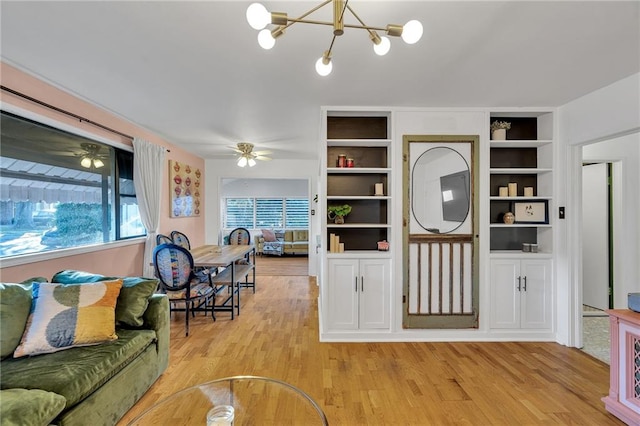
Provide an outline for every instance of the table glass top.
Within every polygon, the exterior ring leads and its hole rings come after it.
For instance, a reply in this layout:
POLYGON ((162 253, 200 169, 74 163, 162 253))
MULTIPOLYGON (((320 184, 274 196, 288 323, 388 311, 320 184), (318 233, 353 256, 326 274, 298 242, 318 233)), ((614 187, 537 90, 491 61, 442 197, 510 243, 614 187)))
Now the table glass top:
POLYGON ((235 426, 248 425, 328 425, 327 419, 321 408, 303 391, 285 382, 269 378, 253 376, 234 376, 205 383, 182 390, 158 402, 131 421, 128 425, 207 425, 207 414, 216 407, 232 407, 233 423, 218 421, 209 425, 230 424, 235 426))

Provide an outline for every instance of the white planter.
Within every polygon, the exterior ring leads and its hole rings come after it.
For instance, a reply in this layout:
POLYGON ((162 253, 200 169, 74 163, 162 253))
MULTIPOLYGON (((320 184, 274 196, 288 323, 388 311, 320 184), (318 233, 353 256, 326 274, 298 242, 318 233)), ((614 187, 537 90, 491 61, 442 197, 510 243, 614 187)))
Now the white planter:
POLYGON ((492 131, 492 140, 506 140, 506 129, 497 129, 492 131))

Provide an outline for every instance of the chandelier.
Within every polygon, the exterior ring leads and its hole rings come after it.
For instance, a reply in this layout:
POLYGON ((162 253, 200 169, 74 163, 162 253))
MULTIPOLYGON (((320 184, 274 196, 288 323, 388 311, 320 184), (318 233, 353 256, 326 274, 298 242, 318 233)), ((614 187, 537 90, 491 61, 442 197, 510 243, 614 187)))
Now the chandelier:
POLYGON ((275 44, 276 39, 282 35, 286 29, 295 23, 302 23, 333 26, 333 37, 329 47, 317 61, 315 67, 318 74, 324 77, 332 72, 332 62, 331 53, 336 37, 344 34, 344 28, 366 29, 373 44, 374 52, 379 55, 385 55, 390 49, 391 43, 387 36, 400 37, 408 44, 413 44, 421 39, 423 32, 422 24, 416 20, 411 20, 404 25, 388 24, 385 28, 368 26, 363 22, 348 4, 350 0, 327 0, 296 18, 290 18, 285 12, 269 12, 261 3, 254 3, 249 6, 246 13, 247 20, 252 28, 260 31, 258 35, 258 44, 265 49, 271 49, 275 44), (304 18, 329 4, 333 3, 333 22, 310 20, 304 18), (347 10, 355 17, 359 24, 345 24, 344 15, 347 10), (379 35, 377 31, 384 32, 383 36, 379 35), (276 28, 266 28, 270 24, 276 28))

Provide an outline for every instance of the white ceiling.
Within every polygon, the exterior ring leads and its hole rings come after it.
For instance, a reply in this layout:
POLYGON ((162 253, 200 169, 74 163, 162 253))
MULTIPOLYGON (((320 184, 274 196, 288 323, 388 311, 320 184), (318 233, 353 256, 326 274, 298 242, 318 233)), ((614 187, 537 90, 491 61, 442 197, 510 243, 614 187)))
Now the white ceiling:
MULTIPOLYGON (((272 158, 316 158, 322 105, 447 107, 558 106, 640 71, 640 1, 529 1, 352 1, 348 2, 366 24, 381 27, 418 18, 426 30, 421 41, 411 46, 394 37, 390 53, 384 57, 375 56, 365 31, 346 28, 344 35, 336 40, 333 52, 334 71, 327 78, 316 75, 313 64, 331 42, 331 27, 295 23, 269 52, 257 46, 257 34, 245 20, 246 1, 68 1, 1 1, 1 59, 148 129, 204 158, 217 158, 229 154, 228 146, 244 140, 273 151, 272 158)), ((263 1, 269 11, 283 11, 295 18, 320 3, 316 1, 263 1)), ((330 4, 309 19, 332 20, 330 4)))

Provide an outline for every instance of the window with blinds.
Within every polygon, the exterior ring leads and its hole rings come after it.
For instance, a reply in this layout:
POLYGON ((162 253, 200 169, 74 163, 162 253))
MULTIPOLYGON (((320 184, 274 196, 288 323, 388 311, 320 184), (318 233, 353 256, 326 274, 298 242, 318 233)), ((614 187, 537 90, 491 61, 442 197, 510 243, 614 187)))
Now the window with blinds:
POLYGON ((224 228, 233 229, 238 227, 242 227, 250 229, 255 228, 254 223, 254 198, 227 198, 225 204, 224 228))
POLYGON ((260 229, 264 228, 271 229, 294 228, 304 229, 308 228, 309 224, 308 212, 309 202, 307 198, 226 198, 224 212, 224 228, 230 230, 240 226, 249 229, 260 229))
POLYGON ((285 200, 285 228, 309 228, 309 223, 308 211, 309 209, 309 200, 305 198, 295 199, 295 198, 285 200))

